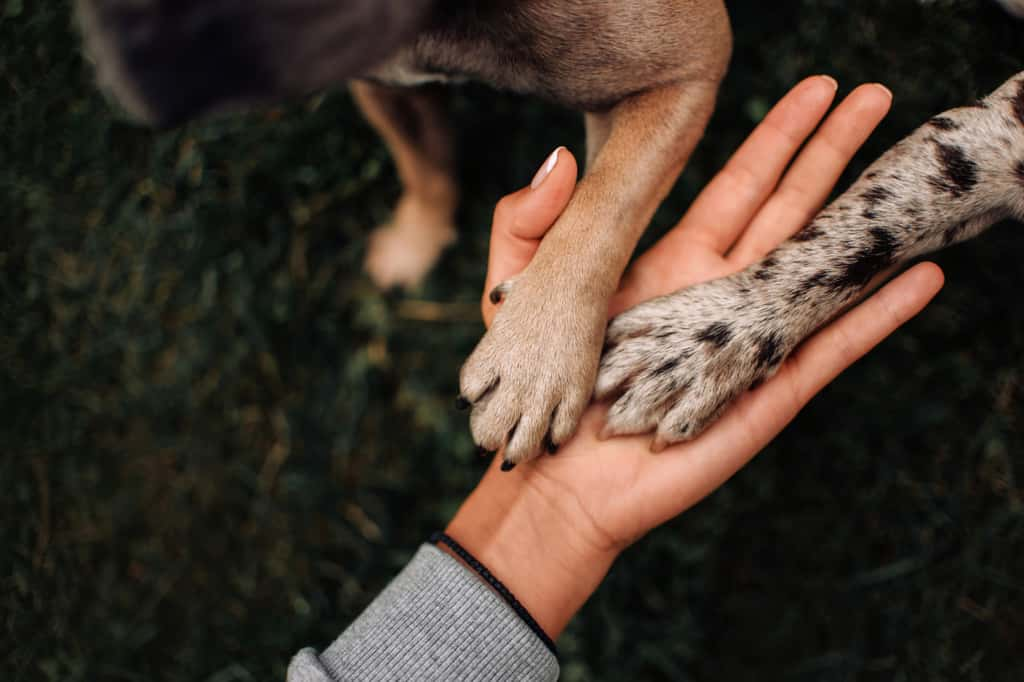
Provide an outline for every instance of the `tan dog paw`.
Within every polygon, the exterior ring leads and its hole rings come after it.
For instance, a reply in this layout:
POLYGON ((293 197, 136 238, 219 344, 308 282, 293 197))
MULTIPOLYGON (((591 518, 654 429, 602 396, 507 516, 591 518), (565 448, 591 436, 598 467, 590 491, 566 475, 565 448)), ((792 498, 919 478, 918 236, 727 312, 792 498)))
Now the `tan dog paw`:
POLYGON ((504 458, 509 465, 526 461, 546 450, 551 452, 572 436, 591 397, 605 326, 606 305, 598 305, 594 298, 553 290, 546 278, 523 275, 512 283, 499 285, 493 298, 504 302, 489 331, 463 366, 460 376, 461 393, 464 404, 472 405, 471 428, 476 444, 488 451, 504 450, 504 458))

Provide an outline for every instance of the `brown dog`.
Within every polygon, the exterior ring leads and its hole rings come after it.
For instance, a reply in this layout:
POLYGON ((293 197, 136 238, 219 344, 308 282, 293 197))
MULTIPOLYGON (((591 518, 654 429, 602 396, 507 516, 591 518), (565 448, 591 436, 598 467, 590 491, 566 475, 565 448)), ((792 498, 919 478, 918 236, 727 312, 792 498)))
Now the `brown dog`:
POLYGON ((580 0, 78 0, 79 17, 102 84, 138 116, 164 125, 228 105, 298 94, 358 75, 366 78, 352 86, 357 99, 392 151, 405 189, 391 225, 373 235, 367 266, 379 282, 405 284, 419 280, 453 236, 452 219, 457 193, 452 171, 451 143, 438 108, 428 95, 405 87, 432 81, 476 79, 504 89, 536 95, 584 112, 588 143, 587 174, 525 273, 498 288, 505 299, 500 314, 461 372, 462 399, 473 405, 472 430, 477 443, 490 451, 506 447, 506 459, 516 463, 570 438, 592 394, 605 332, 608 303, 639 237, 703 133, 730 56, 732 32, 721 0, 646 0, 642 3, 580 0))

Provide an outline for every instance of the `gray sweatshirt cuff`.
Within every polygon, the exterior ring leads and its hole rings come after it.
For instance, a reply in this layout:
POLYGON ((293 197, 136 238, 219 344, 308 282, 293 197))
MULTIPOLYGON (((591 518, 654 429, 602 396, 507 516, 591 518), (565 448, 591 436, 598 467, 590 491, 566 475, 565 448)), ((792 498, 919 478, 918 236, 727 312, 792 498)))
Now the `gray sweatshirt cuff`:
POLYGON ((297 653, 288 670, 288 682, 332 682, 374 680, 458 680, 554 682, 559 674, 557 659, 506 603, 484 583, 451 556, 432 545, 423 545, 405 568, 343 634, 321 656, 309 648, 297 653))

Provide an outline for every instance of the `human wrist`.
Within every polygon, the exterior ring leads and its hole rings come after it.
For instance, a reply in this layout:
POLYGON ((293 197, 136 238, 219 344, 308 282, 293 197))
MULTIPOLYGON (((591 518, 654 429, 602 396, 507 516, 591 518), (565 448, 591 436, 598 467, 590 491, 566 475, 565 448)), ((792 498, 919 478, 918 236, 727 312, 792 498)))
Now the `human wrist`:
POLYGON ((498 473, 496 462, 449 523, 446 532, 502 582, 533 617, 548 636, 556 640, 569 621, 601 583, 619 552, 619 547, 592 541, 580 530, 587 528, 587 520, 578 518, 571 501, 558 500, 542 491, 542 486, 531 485, 526 466, 508 474, 498 473))

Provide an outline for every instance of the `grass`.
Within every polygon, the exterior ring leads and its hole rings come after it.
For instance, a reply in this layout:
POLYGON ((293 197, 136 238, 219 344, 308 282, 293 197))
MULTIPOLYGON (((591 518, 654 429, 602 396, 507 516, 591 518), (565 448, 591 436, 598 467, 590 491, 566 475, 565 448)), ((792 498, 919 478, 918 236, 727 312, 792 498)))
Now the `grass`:
MULTIPOLYGON (((561 142, 581 151, 582 133, 575 115, 475 87, 452 92, 465 188, 461 240, 422 289, 407 296, 374 291, 360 270, 368 228, 386 217, 399 189, 387 154, 341 90, 269 111, 219 118, 158 134, 117 120, 96 92, 70 26, 68 2, 0 2, 0 329, 0 671, 4 680, 281 680, 290 655, 305 645, 324 646, 371 600, 431 530, 441 527, 480 475, 464 416, 451 409, 457 368, 483 329, 472 313, 482 281, 490 208, 501 194, 526 183, 549 150, 561 142)), ((933 306, 825 392, 757 461, 691 513, 654 533, 625 555, 561 641, 565 680, 1008 680, 1018 678, 1024 637, 1024 323, 1021 225, 1006 225, 937 257, 950 282, 933 306)), ((929 115, 983 94, 1023 66, 1020 29, 991 2, 799 0, 789 3, 732 3, 738 46, 711 130, 657 220, 652 235, 668 226, 774 101, 801 76, 821 71, 837 76, 843 92, 862 81, 883 80, 896 94, 895 110, 850 170, 854 172, 929 115)))

